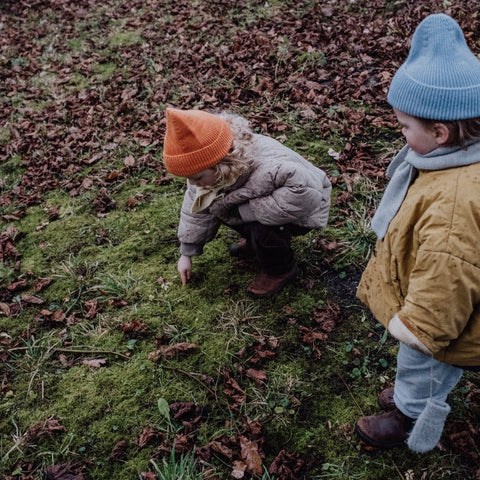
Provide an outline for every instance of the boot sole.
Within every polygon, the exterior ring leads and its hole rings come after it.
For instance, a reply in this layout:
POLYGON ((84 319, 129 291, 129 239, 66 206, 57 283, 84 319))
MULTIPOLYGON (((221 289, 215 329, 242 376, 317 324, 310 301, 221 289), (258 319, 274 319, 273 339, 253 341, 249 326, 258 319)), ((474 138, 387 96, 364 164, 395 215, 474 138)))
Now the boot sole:
POLYGON ((355 428, 355 432, 365 444, 366 444, 380 450, 385 450, 394 448, 405 447, 406 445, 406 438, 404 441, 394 442, 386 444, 384 443, 380 443, 376 441, 367 435, 356 425, 355 428))

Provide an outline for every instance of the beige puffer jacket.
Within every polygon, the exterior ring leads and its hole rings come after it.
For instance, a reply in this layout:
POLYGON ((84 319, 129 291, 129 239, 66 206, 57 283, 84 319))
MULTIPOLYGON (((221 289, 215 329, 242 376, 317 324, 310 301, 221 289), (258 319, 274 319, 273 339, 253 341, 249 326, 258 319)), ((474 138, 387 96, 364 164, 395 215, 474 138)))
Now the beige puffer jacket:
POLYGON ((433 171, 420 171, 415 181, 410 187, 399 211, 393 219, 383 240, 377 242, 376 253, 367 266, 359 285, 357 295, 370 309, 376 318, 387 328, 396 314, 402 325, 432 353, 437 360, 459 366, 480 366, 480 162, 469 166, 433 171))
POLYGON ((254 162, 249 173, 238 180, 233 186, 226 189, 225 196, 201 212, 192 213, 191 209, 197 188, 191 184, 187 189, 182 206, 178 234, 181 245, 180 250, 183 255, 201 255, 203 246, 215 236, 221 221, 229 225, 254 221, 267 225, 278 225, 293 224, 309 228, 323 228, 327 223, 330 203, 331 185, 324 171, 314 166, 300 155, 272 138, 261 135, 254 135, 253 140, 254 162), (234 207, 239 208, 240 216, 228 216, 234 207))

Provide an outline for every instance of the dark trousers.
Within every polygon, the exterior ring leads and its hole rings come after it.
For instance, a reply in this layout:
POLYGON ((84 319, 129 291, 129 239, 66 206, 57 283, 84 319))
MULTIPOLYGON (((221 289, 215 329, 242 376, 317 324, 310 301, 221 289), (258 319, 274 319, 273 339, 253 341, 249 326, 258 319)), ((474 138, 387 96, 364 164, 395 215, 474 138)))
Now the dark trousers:
POLYGON ((248 224, 238 225, 233 227, 240 235, 246 239, 248 244, 253 251, 259 263, 261 270, 270 275, 279 275, 288 272, 294 267, 295 263, 293 252, 290 245, 292 237, 305 234, 311 229, 290 224, 278 226, 270 226, 264 225, 258 222, 246 223, 248 224))

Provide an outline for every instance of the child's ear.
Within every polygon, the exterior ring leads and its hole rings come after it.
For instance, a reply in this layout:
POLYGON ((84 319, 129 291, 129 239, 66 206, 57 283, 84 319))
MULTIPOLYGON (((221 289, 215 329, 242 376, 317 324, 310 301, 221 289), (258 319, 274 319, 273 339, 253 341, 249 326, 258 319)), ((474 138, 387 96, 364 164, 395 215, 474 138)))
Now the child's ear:
POLYGON ((436 142, 440 145, 444 144, 448 141, 450 134, 448 127, 443 123, 438 122, 440 123, 434 123, 433 128, 433 130, 436 142))

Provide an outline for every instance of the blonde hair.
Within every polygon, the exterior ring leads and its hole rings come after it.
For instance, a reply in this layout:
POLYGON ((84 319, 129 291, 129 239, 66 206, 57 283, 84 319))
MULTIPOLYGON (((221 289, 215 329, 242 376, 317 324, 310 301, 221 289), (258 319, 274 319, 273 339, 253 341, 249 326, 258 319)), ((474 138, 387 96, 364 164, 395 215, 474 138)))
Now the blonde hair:
POLYGON ((213 170, 217 180, 216 186, 220 186, 224 184, 230 184, 235 181, 242 175, 248 172, 253 162, 252 144, 253 132, 249 124, 248 120, 238 115, 227 112, 221 112, 216 114, 225 121, 231 128, 233 135, 232 147, 226 156, 217 164, 210 168, 213 170))

